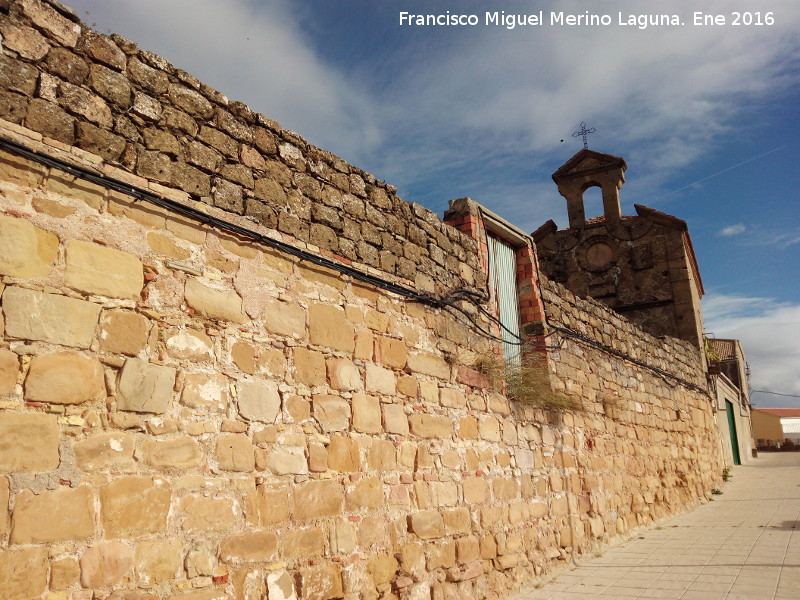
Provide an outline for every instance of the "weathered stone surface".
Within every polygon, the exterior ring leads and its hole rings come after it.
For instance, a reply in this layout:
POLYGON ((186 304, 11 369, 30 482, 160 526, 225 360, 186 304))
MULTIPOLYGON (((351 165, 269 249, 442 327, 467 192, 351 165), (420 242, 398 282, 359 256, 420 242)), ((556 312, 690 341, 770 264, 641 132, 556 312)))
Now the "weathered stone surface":
POLYGON ((28 600, 35 597, 40 597, 46 588, 48 565, 46 548, 41 545, 29 548, 0 551, 0 596, 6 600, 28 600))
POLYGON ((213 108, 210 102, 199 93, 194 90, 179 85, 173 84, 169 86, 169 96, 174 105, 191 114, 204 118, 210 118, 213 114, 213 108))
POLYGON ((399 564, 395 557, 389 554, 380 554, 369 559, 368 566, 369 571, 373 578, 375 585, 382 585, 387 584, 394 580, 396 574, 399 568, 399 564))
POLYGON ((276 475, 299 474, 308 474, 308 465, 303 447, 285 447, 276 450, 269 455, 268 462, 269 469, 276 475))
POLYGON ((90 486, 80 486, 75 489, 60 487, 52 491, 45 491, 37 495, 26 489, 16 495, 12 520, 11 543, 19 544, 46 543, 60 541, 87 539, 95 534, 94 494, 90 486))
POLYGON ((35 24, 60 43, 68 47, 74 47, 78 40, 81 30, 80 26, 62 15, 52 6, 40 0, 28 0, 21 3, 21 8, 25 15, 35 24))
POLYGON ((93 546, 86 550, 80 560, 80 577, 82 586, 89 588, 112 586, 120 582, 133 566, 133 554, 127 546, 119 542, 109 542, 93 546))
POLYGON ((295 592, 293 579, 290 574, 286 569, 280 569, 267 574, 266 580, 268 593, 267 597, 271 600, 297 600, 295 592))
POLYGON ((388 440, 377 439, 373 439, 368 454, 368 464, 371 469, 382 471, 393 471, 397 468, 396 450, 394 443, 388 440))
POLYGON ((176 372, 173 368, 152 364, 137 358, 127 358, 121 370, 117 386, 117 407, 121 410, 148 413, 162 413, 166 411, 171 398, 176 372))
POLYGON ((10 487, 8 478, 4 476, 0 476, 0 536, 4 539, 8 530, 9 522, 9 518, 8 509, 10 497, 10 487))
POLYGON ((3 38, 3 45, 15 51, 22 57, 36 61, 42 58, 47 54, 50 47, 45 38, 34 29, 7 21, 0 23, 0 34, 3 38))
POLYGON ((229 400, 229 381, 224 375, 217 373, 193 373, 187 375, 184 384, 181 400, 182 405, 215 413, 225 411, 229 400))
POLYGON ((213 340, 201 330, 187 329, 171 332, 166 341, 166 348, 170 356, 180 359, 186 359, 196 362, 205 360, 209 360, 213 358, 213 340))
POLYGON ((15 388, 17 381, 19 370, 19 360, 17 355, 13 352, 4 349, 0 349, 0 396, 11 393, 15 388))
POLYGON ((371 363, 366 364, 366 391, 392 396, 396 393, 396 377, 392 371, 371 363))
POLYGON ((6 334, 13 338, 37 340, 81 348, 88 348, 94 335, 101 309, 99 305, 63 296, 40 292, 17 287, 10 287, 3 292, 3 310, 6 326, 6 334))
POLYGON ((385 337, 378 337, 375 349, 376 360, 386 367, 402 369, 406 366, 407 356, 406 345, 404 341, 398 339, 385 337))
POLYGON ((381 412, 380 403, 378 398, 364 394, 354 394, 352 398, 353 424, 353 428, 358 432, 376 434, 382 432, 381 412))
POLYGON ((323 304, 314 304, 309 307, 309 333, 311 343, 346 352, 353 352, 355 345, 355 332, 353 326, 347 321, 344 311, 337 307, 323 304))
POLYGON ((301 520, 339 515, 342 511, 343 493, 341 484, 336 481, 323 481, 312 481, 296 486, 294 490, 293 514, 295 519, 301 520))
POLYGON ((268 485, 258 485, 256 491, 245 498, 245 515, 248 526, 255 527, 267 527, 287 521, 290 516, 290 491, 288 486, 284 484, 268 485))
POLYGON ((55 416, 35 413, 22 413, 2 412, 0 416, 0 471, 11 472, 48 472, 59 466, 59 429, 55 416))
POLYGON ((323 555, 325 544, 325 538, 323 531, 320 527, 310 527, 305 529, 298 529, 290 530, 284 545, 284 555, 293 559, 301 558, 306 560, 323 555))
POLYGON ((186 468, 199 465, 203 460, 202 450, 197 441, 190 437, 184 437, 168 440, 149 440, 142 448, 142 454, 146 463, 155 467, 165 467, 186 468))
POLYGON ((410 431, 415 435, 425 438, 448 438, 452 436, 453 432, 453 423, 449 418, 433 415, 414 413, 409 418, 410 431))
POLYGON ((85 80, 89 72, 89 67, 83 59, 65 48, 52 48, 47 56, 47 64, 49 69, 52 74, 56 75, 72 84, 79 85, 85 80))
POLYGON ((332 359, 327 361, 327 367, 328 377, 331 387, 343 391, 355 391, 363 389, 363 385, 358 367, 352 361, 345 359, 332 359))
POLYGON ((450 367, 444 359, 432 354, 418 353, 420 354, 409 354, 407 358, 407 368, 410 372, 423 374, 447 380, 450 376, 450 367))
POLYGON ((52 561, 50 568, 50 581, 49 586, 52 591, 64 590, 72 586, 78 582, 80 575, 80 565, 76 559, 68 557, 63 559, 52 561))
POLYGON ((274 424, 281 407, 281 400, 277 385, 274 381, 255 379, 253 380, 241 380, 237 382, 238 402, 239 413, 248 420, 274 424))
POLYGON ((180 504, 180 510, 184 517, 181 522, 181 527, 185 532, 212 531, 229 531, 235 527, 237 521, 232 500, 228 498, 219 498, 199 496, 188 496, 181 499, 180 504))
POLYGON ((324 432, 339 431, 349 430, 351 409, 349 403, 341 397, 328 395, 319 395, 313 397, 313 415, 324 432))
POLYGON ((140 260, 130 253, 99 245, 71 239, 66 246, 65 282, 68 286, 84 292, 119 298, 138 299, 143 286, 143 268, 140 260))
POLYGON ((108 352, 126 354, 130 356, 135 356, 146 346, 149 329, 149 322, 143 315, 123 310, 111 310, 104 312, 101 318, 99 339, 101 348, 108 352))
POLYGON ((29 370, 25 382, 25 400, 59 404, 79 404, 99 400, 105 397, 105 386, 102 367, 97 359, 86 357, 72 350, 68 350, 34 357, 31 361, 29 370))
POLYGON ((355 472, 359 470, 361 465, 360 460, 359 448, 357 440, 337 435, 332 437, 328 449, 328 466, 331 470, 343 472, 355 472))
POLYGON ((255 468, 254 448, 249 438, 243 434, 222 434, 217 438, 216 449, 216 458, 220 468, 224 470, 233 471, 251 471, 255 468))
POLYGON ((236 323, 243 323, 249 320, 242 307, 242 298, 235 292, 231 290, 219 290, 204 285, 194 278, 189 278, 186 283, 185 290, 185 296, 187 303, 202 315, 210 318, 226 320, 236 323))
POLYGON ((444 519, 438 511, 432 510, 426 510, 411 514, 408 518, 408 522, 409 530, 418 536, 423 539, 433 539, 443 537, 445 533, 444 519))
POLYGON ((387 433, 392 433, 405 436, 409 434, 409 429, 408 418, 402 405, 396 404, 384 404, 383 410, 384 427, 387 433))
POLYGON ((301 569, 299 574, 300 590, 301 597, 305 600, 330 600, 334 598, 340 598, 343 596, 342 579, 340 568, 337 564, 333 563, 320 566, 301 569))
POLYGON ((276 534, 270 531, 254 531, 230 536, 222 540, 220 547, 220 559, 225 562, 264 562, 275 561, 278 556, 278 540, 276 534))
POLYGON ((77 466, 83 470, 89 471, 103 469, 109 467, 123 467, 132 463, 134 447, 134 440, 131 435, 123 432, 97 433, 83 440, 75 442, 73 446, 77 466))
POLYGON ((384 497, 383 486, 380 480, 376 477, 368 477, 360 480, 349 490, 346 497, 346 501, 348 510, 357 510, 362 508, 375 509, 382 507, 384 504, 384 497))
POLYGON ((326 381, 325 359, 322 353, 304 348, 298 347, 293 350, 295 370, 295 380, 310 387, 314 387, 324 385, 326 381))
POLYGON ((166 541, 145 541, 137 544, 135 550, 135 569, 139 580, 146 586, 156 585, 176 579, 183 562, 183 542, 179 539, 173 539, 166 541))
POLYGON ((0 215, 0 274, 23 278, 30 278, 43 277, 49 275, 58 250, 58 238, 53 234, 34 226, 25 219, 0 215))
POLYGON ((124 477, 100 488, 101 512, 101 521, 106 538, 127 538, 165 531, 171 496, 171 489, 164 480, 144 477, 124 477))

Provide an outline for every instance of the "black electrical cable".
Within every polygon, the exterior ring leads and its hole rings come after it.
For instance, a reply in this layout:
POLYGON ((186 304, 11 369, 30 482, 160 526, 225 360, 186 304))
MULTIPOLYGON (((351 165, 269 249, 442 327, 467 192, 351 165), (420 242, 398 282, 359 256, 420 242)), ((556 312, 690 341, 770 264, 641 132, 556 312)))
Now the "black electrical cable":
MULTIPOLYGON (((331 269, 412 300, 443 309, 453 308, 463 314, 472 325, 488 338, 514 345, 536 349, 553 349, 562 347, 566 338, 575 338, 603 351, 648 369, 661 376, 677 381, 687 387, 707 393, 707 391, 681 378, 625 354, 571 330, 554 324, 545 316, 546 324, 564 336, 558 346, 543 345, 525 340, 507 328, 499 319, 481 305, 488 301, 487 295, 464 289, 456 289, 443 298, 437 298, 301 249, 291 245, 169 199, 163 198, 127 183, 30 149, 11 140, 0 137, 0 148, 99 185, 125 194, 139 200, 144 201, 218 229, 251 239, 316 265, 331 269), (491 321, 496 323, 520 341, 511 342, 484 329, 463 309, 455 305, 459 301, 468 301, 491 321)), ((537 263, 537 284, 542 298, 541 279, 537 263)))

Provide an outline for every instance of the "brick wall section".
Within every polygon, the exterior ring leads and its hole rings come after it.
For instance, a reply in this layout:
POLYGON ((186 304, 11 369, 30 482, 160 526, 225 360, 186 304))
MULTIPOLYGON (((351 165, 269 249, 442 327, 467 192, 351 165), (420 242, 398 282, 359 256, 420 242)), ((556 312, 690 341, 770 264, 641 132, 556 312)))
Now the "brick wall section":
POLYGON ((475 262, 474 241, 445 225, 434 213, 417 204, 408 204, 396 195, 396 189, 328 152, 308 144, 304 138, 240 103, 231 100, 163 59, 118 36, 103 36, 80 24, 75 14, 57 3, 44 0, 23 0, 0 3, 0 33, 3 37, 0 70, 0 118, 20 124, 47 137, 101 156, 109 167, 108 174, 118 176, 118 169, 141 176, 154 184, 182 190, 188 197, 249 218, 342 260, 380 269, 430 292, 443 293, 453 288, 471 287, 481 267, 475 262))

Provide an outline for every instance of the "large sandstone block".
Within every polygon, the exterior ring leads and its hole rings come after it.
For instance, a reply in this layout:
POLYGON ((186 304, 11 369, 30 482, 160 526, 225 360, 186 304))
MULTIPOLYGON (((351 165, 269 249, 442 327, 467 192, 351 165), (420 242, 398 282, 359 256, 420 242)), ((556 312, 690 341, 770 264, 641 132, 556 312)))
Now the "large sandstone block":
POLYGON ((60 433, 56 417, 52 415, 2 412, 0 416, 0 471, 11 472, 48 472, 59 466, 59 447, 60 433))
POLYGON ((144 477, 123 477, 100 488, 101 512, 101 521, 106 538, 127 538, 165 531, 171 496, 171 488, 164 480, 144 477))
POLYGON ((254 493, 249 494, 245 499, 245 514, 247 525, 253 527, 267 527, 287 521, 290 516, 290 494, 288 485, 259 485, 254 493))
POLYGON ((265 304, 264 311, 264 323, 267 330, 272 333, 286 336, 305 337, 306 331, 306 312, 305 308, 298 304, 278 301, 272 301, 265 304))
POLYGON ((231 471, 252 471, 255 467, 255 461, 253 444, 245 434, 222 434, 217 438, 216 449, 216 458, 220 469, 231 471))
POLYGON ((0 348, 0 396, 11 393, 15 388, 17 381, 19 369, 19 358, 14 352, 0 348))
POLYGON ((258 379, 254 380, 241 380, 237 382, 238 400, 238 411, 245 419, 266 423, 274 423, 280 411, 281 401, 277 383, 266 380, 258 379))
POLYGON ((450 376, 450 367, 444 359, 435 355, 426 353, 420 353, 416 354, 409 354, 407 358, 407 370, 413 373, 419 373, 447 380, 450 376))
POLYGON ((31 361, 25 384, 25 400, 57 404, 79 404, 99 400, 105 398, 105 386, 102 366, 96 358, 88 358, 72 350, 67 350, 34 357, 31 361))
POLYGON ((378 398, 364 394, 354 394, 352 398, 353 428, 358 432, 376 434, 382 432, 381 412, 380 403, 378 398))
POLYGON ((340 567, 336 564, 329 563, 324 565, 301 569, 299 573, 300 593, 303 600, 329 600, 343 597, 342 577, 340 567))
POLYGON ((408 418, 402 405, 396 404, 383 404, 383 413, 384 427, 387 433, 392 433, 405 436, 409 434, 409 429, 408 418))
POLYGON ((46 548, 42 546, 36 546, 22 549, 0 551, 0 596, 5 600, 28 600, 41 596, 47 584, 47 577, 48 565, 46 548))
POLYGON ((184 516, 180 527, 187 533, 198 532, 229 531, 235 527, 237 521, 232 500, 228 498, 219 498, 200 496, 188 496, 181 499, 180 504, 180 511, 184 516))
POLYGON ((326 381, 326 368, 324 355, 320 352, 299 347, 294 349, 295 379, 299 382, 310 387, 314 387, 324 385, 326 381))
POLYGON ((391 370, 381 367, 372 363, 367 363, 366 368, 366 391, 391 396, 396 395, 396 377, 391 370))
POLYGON ((135 550, 135 568, 139 581, 146 586, 158 585, 176 579, 183 563, 183 542, 179 539, 171 539, 167 541, 148 541, 137 543, 135 550))
POLYGON ((299 474, 308 474, 308 464, 303 447, 297 446, 281 447, 270 453, 268 460, 268 467, 275 475, 299 474))
POLYGON ((23 490, 16 496, 12 520, 11 542, 17 544, 47 543, 59 541, 87 539, 95 534, 95 522, 94 493, 89 486, 80 486, 74 489, 63 487, 50 491, 45 491, 37 495, 28 490, 23 490))
POLYGON ((449 418, 440 416, 415 413, 408 418, 411 433, 420 437, 427 438, 448 438, 452 436, 453 432, 453 423, 449 418))
POLYGON ((328 449, 328 453, 327 460, 329 469, 342 472, 356 472, 360 469, 361 463, 360 464, 359 446, 356 440, 338 435, 332 436, 328 449))
POLYGON ((349 429, 350 422, 351 408, 349 402, 339 396, 326 395, 313 396, 313 415, 325 432, 340 431, 345 431, 349 429))
POLYGON ((13 338, 42 341, 80 348, 88 348, 94 336, 98 321, 101 307, 92 303, 59 295, 50 294, 17 287, 8 287, 3 294, 3 312, 5 317, 6 335, 13 338))
POLYGON ((83 586, 88 588, 101 587, 108 587, 119 583, 132 567, 133 561, 133 554, 127 546, 119 542, 107 542, 90 547, 83 555, 80 560, 80 579, 83 586))
POLYGON ((296 529, 290 530, 284 543, 284 555, 289 558, 296 559, 301 558, 305 560, 320 556, 324 553, 325 539, 322 528, 318 527, 311 527, 304 529, 296 529))
POLYGON ((367 477, 360 480, 348 491, 346 499, 348 510, 357 511, 362 508, 379 508, 383 506, 384 502, 384 495, 382 482, 376 477, 367 477))
POLYGON ((104 311, 100 322, 101 328, 99 339, 101 348, 107 352, 126 354, 130 356, 135 356, 146 346, 149 327, 148 320, 142 315, 128 311, 120 310, 104 311))
POLYGON ((169 440, 151 440, 145 443, 142 448, 142 453, 145 463, 155 467, 164 467, 187 468, 197 466, 203 462, 203 454, 199 443, 191 437, 185 437, 169 440))
POLYGON ((122 432, 112 432, 93 435, 83 440, 74 443, 73 448, 76 460, 76 464, 80 469, 89 471, 102 469, 110 467, 124 468, 132 463, 134 447, 134 438, 129 434, 122 432))
POLYGON ((27 278, 45 277, 50 274, 53 262, 57 256, 59 242, 58 237, 51 233, 35 227, 25 219, 0 215, 0 274, 14 277, 27 278))
POLYGON ((199 409, 214 413, 225 412, 229 399, 229 381, 224 375, 217 373, 193 373, 186 376, 180 402, 187 407, 199 409))
POLYGON ((402 340, 385 337, 379 337, 375 346, 375 352, 376 360, 386 367, 402 369, 406 366, 407 356, 406 343, 402 340))
POLYGON ((276 534, 270 531, 254 531, 230 536, 222 540, 220 547, 220 559, 225 562, 239 561, 244 562, 266 562, 275 561, 278 557, 278 539, 276 534))
POLYGON ((130 253, 99 245, 72 239, 66 246, 65 284, 70 287, 87 293, 119 298, 138 300, 144 283, 142 262, 130 253))
POLYGON ((445 534, 445 526, 443 517, 438 511, 432 510, 425 510, 409 515, 408 520, 408 524, 409 530, 418 536, 423 539, 431 539, 443 537, 445 534))
POLYGON ((336 481, 323 480, 319 481, 311 481, 297 486, 294 490, 294 518, 300 520, 340 515, 342 511, 343 497, 343 490, 341 484, 336 481))
POLYGON ((325 304, 314 304, 309 307, 309 333, 311 343, 346 352, 352 353, 355 346, 355 331, 353 325, 347 321, 344 311, 337 307, 325 304))
POLYGON ((202 315, 209 318, 225 320, 235 323, 243 323, 249 320, 243 309, 242 298, 235 292, 231 290, 219 290, 204 285, 194 278, 186 280, 184 295, 187 303, 202 315))
POLYGON ((171 398, 176 372, 173 368, 153 364, 137 358, 127 358, 121 370, 117 386, 117 406, 119 410, 147 413, 155 413, 159 414, 165 412, 171 398))
POLYGON ((345 391, 357 391, 363 389, 363 384, 360 372, 357 366, 351 361, 347 359, 331 359, 327 361, 327 369, 328 377, 331 387, 338 390, 345 391))

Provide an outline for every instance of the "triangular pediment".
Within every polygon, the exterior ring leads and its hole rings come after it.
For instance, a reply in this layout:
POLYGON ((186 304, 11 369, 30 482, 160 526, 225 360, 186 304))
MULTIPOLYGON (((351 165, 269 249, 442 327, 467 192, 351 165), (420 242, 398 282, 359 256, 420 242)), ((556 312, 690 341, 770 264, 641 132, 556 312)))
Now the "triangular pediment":
POLYGON ((588 173, 612 169, 621 168, 623 172, 628 168, 623 158, 612 155, 589 150, 584 148, 577 153, 559 168, 552 176, 553 180, 557 182, 561 179, 584 175, 588 173))

